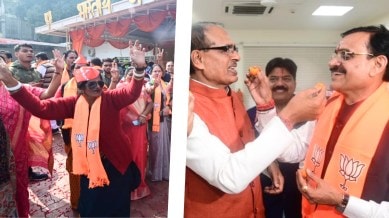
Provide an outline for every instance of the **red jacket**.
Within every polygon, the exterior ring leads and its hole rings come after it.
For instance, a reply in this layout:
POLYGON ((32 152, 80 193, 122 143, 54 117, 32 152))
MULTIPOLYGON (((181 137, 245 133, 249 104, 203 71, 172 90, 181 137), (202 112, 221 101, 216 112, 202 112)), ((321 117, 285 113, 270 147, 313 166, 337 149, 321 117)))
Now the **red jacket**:
MULTIPOLYGON (((100 146, 100 152, 104 154, 116 168, 118 170, 123 174, 133 159, 130 141, 123 132, 120 125, 120 110, 126 106, 134 102, 139 96, 142 89, 143 80, 133 80, 126 88, 106 91, 102 92, 102 98, 100 120, 100 132, 99 136, 100 146)), ((41 101, 39 98, 31 94, 28 90, 23 87, 23 88, 11 96, 34 115, 44 119, 55 120, 69 118, 73 118, 74 115, 75 105, 78 96, 74 96, 62 98, 53 98, 41 101)))

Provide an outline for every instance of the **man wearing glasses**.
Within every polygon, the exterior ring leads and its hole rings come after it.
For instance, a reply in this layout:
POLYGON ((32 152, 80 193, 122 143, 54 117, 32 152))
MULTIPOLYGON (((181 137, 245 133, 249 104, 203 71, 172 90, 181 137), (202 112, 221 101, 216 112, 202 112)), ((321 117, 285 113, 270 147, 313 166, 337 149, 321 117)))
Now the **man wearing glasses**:
MULTIPOLYGON (((295 123, 315 119, 324 105, 325 94, 324 90, 310 89, 297 94, 279 114, 270 121, 259 137, 255 140, 253 130, 240 97, 229 86, 238 80, 237 64, 240 59, 237 47, 222 26, 215 23, 204 22, 196 24, 192 27, 190 85, 190 90, 194 97, 193 110, 189 110, 189 115, 193 115, 193 122, 189 121, 188 130, 187 159, 185 198, 185 217, 264 217, 264 212, 259 175, 265 169, 294 141, 290 131, 295 123)), ((258 111, 271 111, 275 114, 274 103, 272 99, 268 81, 262 72, 253 78, 246 79, 245 82, 257 106, 258 111)), ((277 180, 277 175, 273 175, 274 179, 273 192, 282 192, 282 181, 277 180)))
POLYGON ((335 92, 330 98, 323 113, 318 120, 305 160, 305 164, 307 176, 300 172, 297 176, 298 187, 303 195, 303 217, 388 217, 389 211, 389 188, 388 184, 389 172, 387 155, 389 151, 389 93, 388 89, 389 71, 388 65, 389 55, 389 32, 383 25, 354 28, 341 34, 342 38, 336 49, 334 54, 329 63, 332 81, 331 86, 335 92))

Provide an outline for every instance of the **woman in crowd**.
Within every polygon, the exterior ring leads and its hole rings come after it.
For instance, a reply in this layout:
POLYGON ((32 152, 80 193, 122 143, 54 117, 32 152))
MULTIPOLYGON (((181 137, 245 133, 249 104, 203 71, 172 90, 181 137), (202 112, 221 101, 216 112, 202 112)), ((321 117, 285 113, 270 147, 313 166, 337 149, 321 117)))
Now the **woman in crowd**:
POLYGON ((0 204, 2 205, 0 208, 0 217, 18 217, 17 209, 16 204, 15 198, 16 192, 16 179, 15 164, 13 154, 11 150, 10 140, 9 138, 3 122, 0 117, 0 204))
POLYGON ((150 137, 149 160, 149 167, 152 181, 156 181, 169 180, 170 147, 171 131, 171 116, 172 112, 171 108, 171 83, 168 84, 161 79, 163 68, 157 64, 153 64, 151 71, 151 77, 149 82, 147 85, 149 90, 153 90, 152 97, 154 104, 154 108, 152 113, 150 137))
MULTIPOLYGON (((16 200, 18 212, 18 215, 22 217, 27 217, 29 214, 29 203, 28 182, 29 184, 28 173, 29 156, 28 147, 28 142, 27 138, 29 122, 31 117, 31 113, 17 103, 9 94, 15 91, 15 90, 0 83, 0 98, 2 101, 0 105, 0 117, 4 124, 6 130, 9 137, 12 151, 15 158, 16 174, 16 200)), ((30 92, 39 99, 44 99, 53 97, 60 84, 61 76, 59 72, 62 72, 63 68, 63 61, 55 61, 56 72, 53 77, 52 81, 48 88, 44 89, 26 84, 22 87, 30 92)), ((2 72, 10 72, 5 62, 0 59, 0 68, 2 72)), ((61 54, 58 50, 54 50, 53 53, 57 60, 61 58, 61 54)))
MULTIPOLYGON (((129 105, 121 110, 121 114, 122 128, 126 134, 130 139, 133 147, 135 156, 134 160, 140 170, 141 174, 141 182, 138 188, 134 190, 131 194, 131 200, 136 200, 150 195, 150 190, 146 183, 145 179, 146 175, 147 159, 147 149, 148 145, 147 134, 147 122, 151 116, 150 112, 152 111, 153 107, 153 103, 150 96, 146 91, 144 87, 138 99, 133 103, 129 105)), ((134 67, 129 67, 126 71, 125 76, 125 80, 117 85, 117 89, 126 86, 131 82, 135 69, 134 67)))

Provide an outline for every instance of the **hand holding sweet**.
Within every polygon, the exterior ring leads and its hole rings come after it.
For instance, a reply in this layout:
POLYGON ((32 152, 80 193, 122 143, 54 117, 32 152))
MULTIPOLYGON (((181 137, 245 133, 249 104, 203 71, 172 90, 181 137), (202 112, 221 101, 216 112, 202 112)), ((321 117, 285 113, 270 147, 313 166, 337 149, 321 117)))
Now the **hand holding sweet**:
POLYGON ((322 179, 309 170, 304 169, 307 177, 305 179, 301 169, 296 172, 296 178, 297 186, 300 191, 305 198, 312 204, 319 204, 332 205, 336 206, 341 204, 343 197, 343 191, 339 190, 327 183, 322 179))
POLYGON ((318 119, 318 117, 324 109, 326 102, 325 89, 310 88, 310 89, 305 90, 298 93, 289 101, 287 105, 278 115, 285 120, 287 120, 293 125, 301 122, 318 119))
POLYGON ((255 66, 256 67, 251 67, 250 66, 249 71, 246 75, 245 83, 248 88, 253 99, 257 105, 262 105, 269 104, 272 100, 272 92, 271 92, 269 80, 259 67, 255 66))

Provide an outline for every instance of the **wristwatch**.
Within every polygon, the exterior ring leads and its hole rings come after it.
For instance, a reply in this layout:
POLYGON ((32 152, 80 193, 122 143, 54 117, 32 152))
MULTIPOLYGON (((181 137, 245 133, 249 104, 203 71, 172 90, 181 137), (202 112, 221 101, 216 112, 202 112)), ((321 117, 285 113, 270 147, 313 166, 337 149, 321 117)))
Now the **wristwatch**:
POLYGON ((341 203, 342 204, 340 204, 335 207, 337 211, 341 212, 342 213, 343 213, 349 201, 349 196, 350 198, 349 194, 345 193, 344 192, 343 197, 341 203))

